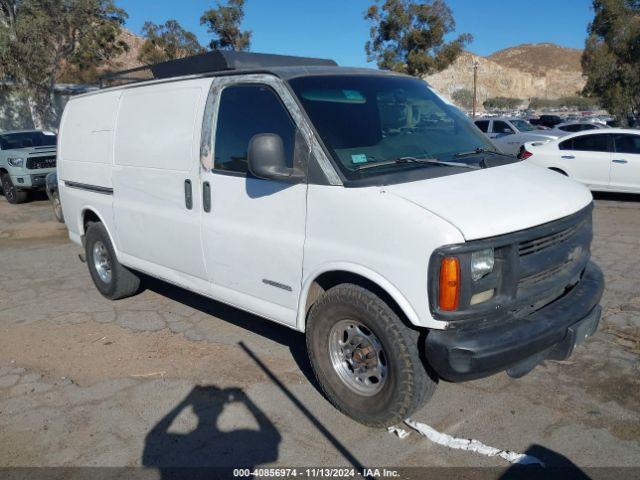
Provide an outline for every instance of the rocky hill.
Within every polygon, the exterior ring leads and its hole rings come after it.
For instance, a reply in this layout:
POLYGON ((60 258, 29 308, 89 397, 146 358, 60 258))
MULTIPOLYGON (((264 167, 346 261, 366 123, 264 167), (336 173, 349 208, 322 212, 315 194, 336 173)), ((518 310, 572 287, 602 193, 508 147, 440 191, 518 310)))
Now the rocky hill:
POLYGON ((585 82, 580 62, 581 50, 567 48, 547 43, 521 45, 498 51, 487 57, 483 57, 469 52, 464 52, 448 69, 426 78, 428 82, 441 92, 450 96, 457 90, 462 89, 473 90, 473 64, 478 62, 478 96, 480 105, 487 98, 502 96, 526 99, 533 97, 549 98, 550 99, 575 95, 582 90, 585 82))

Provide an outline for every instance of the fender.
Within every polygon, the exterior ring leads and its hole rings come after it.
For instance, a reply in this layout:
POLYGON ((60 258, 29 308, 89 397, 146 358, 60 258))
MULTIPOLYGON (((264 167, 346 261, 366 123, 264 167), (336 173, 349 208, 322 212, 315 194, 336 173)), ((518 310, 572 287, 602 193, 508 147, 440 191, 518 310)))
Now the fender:
POLYGON ((90 212, 96 216, 100 221, 103 225, 108 235, 116 256, 119 261, 120 255, 119 251, 113 235, 110 230, 109 225, 104 219, 102 215, 97 212, 95 208, 89 205, 84 205, 80 210, 80 215, 78 221, 78 230, 80 233, 80 238, 82 247, 84 247, 84 240, 86 233, 84 230, 83 218, 87 212, 90 212))
POLYGON ((298 307, 296 322, 296 329, 302 332, 306 330, 306 313, 305 308, 310 288, 314 281, 321 275, 328 272, 337 271, 342 271, 347 272, 361 276, 374 283, 384 290, 395 301, 411 323, 417 326, 423 326, 417 314, 409 302, 395 286, 383 276, 367 267, 357 264, 346 262, 335 262, 322 265, 311 272, 303 282, 298 307))

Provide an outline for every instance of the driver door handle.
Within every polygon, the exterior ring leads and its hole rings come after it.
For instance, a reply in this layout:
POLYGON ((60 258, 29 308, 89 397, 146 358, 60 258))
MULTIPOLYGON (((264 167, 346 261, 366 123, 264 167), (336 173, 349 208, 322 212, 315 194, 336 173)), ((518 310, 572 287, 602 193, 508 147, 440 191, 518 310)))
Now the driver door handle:
POLYGON ((560 158, 567 159, 575 159, 575 156, 571 155, 564 155, 560 158))
POLYGON ((623 164, 629 163, 627 162, 629 161, 622 159, 615 159, 611 161, 614 163, 623 164))
POLYGON ((203 184, 203 208, 205 212, 209 213, 211 210, 211 190, 210 183, 206 180, 203 184))
POLYGON ((184 182, 185 205, 188 210, 192 210, 193 205, 192 184, 190 179, 186 179, 184 182))

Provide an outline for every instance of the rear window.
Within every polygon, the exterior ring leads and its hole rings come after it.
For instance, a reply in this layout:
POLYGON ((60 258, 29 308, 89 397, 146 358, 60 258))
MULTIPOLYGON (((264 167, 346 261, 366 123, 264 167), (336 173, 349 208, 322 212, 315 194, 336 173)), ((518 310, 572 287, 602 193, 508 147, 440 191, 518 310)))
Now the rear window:
POLYGON ((23 132, 0 135, 0 148, 3 150, 8 150, 26 148, 48 146, 55 146, 57 141, 57 137, 54 133, 37 131, 35 132, 23 132))
POLYGON ((619 134, 614 136, 615 151, 619 153, 640 154, 640 135, 619 134))
POLYGON ((577 137, 561 142, 559 146, 561 150, 589 151, 598 152, 609 152, 609 148, 608 139, 609 135, 605 134, 594 134, 592 135, 588 135, 577 137))

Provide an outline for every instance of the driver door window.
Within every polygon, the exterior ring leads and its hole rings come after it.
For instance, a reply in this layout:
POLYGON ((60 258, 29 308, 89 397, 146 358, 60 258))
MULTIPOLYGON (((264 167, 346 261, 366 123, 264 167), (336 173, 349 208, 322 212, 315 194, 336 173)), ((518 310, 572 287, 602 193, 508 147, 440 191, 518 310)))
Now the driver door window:
POLYGON ((221 94, 215 139, 214 160, 214 170, 244 174, 248 172, 247 152, 249 143, 253 136, 264 133, 271 133, 279 135, 283 140, 287 166, 292 167, 296 134, 295 125, 276 93, 269 87, 265 85, 236 85, 225 88, 221 94))

